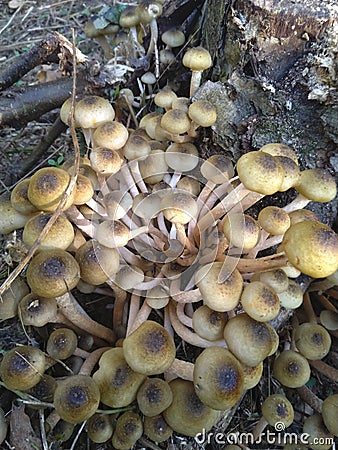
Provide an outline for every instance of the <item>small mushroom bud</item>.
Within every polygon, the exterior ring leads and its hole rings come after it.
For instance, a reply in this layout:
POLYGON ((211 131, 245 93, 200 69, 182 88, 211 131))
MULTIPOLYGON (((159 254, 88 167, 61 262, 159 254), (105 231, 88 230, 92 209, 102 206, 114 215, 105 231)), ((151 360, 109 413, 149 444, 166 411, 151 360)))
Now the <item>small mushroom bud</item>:
POLYGON ((116 422, 115 430, 112 439, 112 443, 115 449, 119 450, 123 450, 132 448, 137 441, 143 434, 143 426, 142 421, 140 415, 132 411, 127 411, 119 416, 116 422))
POLYGON ((276 318, 280 310, 280 302, 278 297, 274 290, 261 281, 253 281, 244 287, 241 297, 241 301, 244 311, 252 318, 260 322, 267 322, 276 318))
POLYGON ((281 306, 287 309, 296 309, 302 304, 303 300, 303 292, 301 286, 293 280, 289 279, 287 289, 282 292, 278 292, 278 296, 280 301, 281 306))
POLYGON ((200 336, 205 339, 212 341, 222 339, 225 325, 227 320, 226 314, 223 312, 219 312, 214 310, 210 308, 206 305, 203 305, 194 311, 192 318, 192 323, 194 331, 200 336))
POLYGON ((151 417, 145 416, 143 424, 144 428, 144 434, 152 440, 156 442, 163 442, 170 438, 173 432, 172 428, 168 425, 164 418, 162 414, 151 417))
POLYGON ((112 437, 113 431, 113 426, 112 421, 110 415, 106 414, 96 413, 88 419, 87 426, 87 430, 88 436, 90 440, 96 443, 103 443, 107 441, 112 437))
POLYGON ((306 358, 299 353, 292 350, 285 350, 274 360, 273 371, 274 375, 279 382, 288 387, 297 388, 295 387, 300 387, 307 383, 310 377, 311 370, 308 362, 306 358))
POLYGON ((47 341, 46 350, 49 355, 53 358, 59 360, 63 360, 69 358, 73 354, 77 347, 78 341, 77 337, 74 331, 70 329, 66 328, 58 328, 51 333, 47 341))
POLYGON ((40 297, 33 293, 31 293, 22 298, 18 306, 18 312, 20 319, 24 325, 29 325, 37 327, 41 327, 45 325, 50 322, 55 322, 57 315, 57 305, 54 298, 46 298, 40 297))
POLYGON ((38 383, 43 375, 45 370, 45 356, 42 351, 35 347, 24 345, 19 347, 15 347, 5 354, 0 364, 0 376, 5 385, 10 389, 25 390, 30 389, 38 383))
POLYGON ((164 411, 168 407, 169 407, 172 401, 172 393, 168 383, 166 381, 159 378, 151 377, 153 378, 147 378, 140 387, 137 393, 137 401, 139 408, 143 415, 150 417, 156 416, 164 411))
POLYGON ((193 96, 198 88, 199 88, 203 71, 209 68, 212 64, 211 56, 208 50, 202 47, 198 46, 193 48, 188 49, 184 55, 182 61, 183 65, 189 68, 192 72, 190 87, 190 97, 194 97, 193 96))
POLYGON ((84 375, 73 375, 59 381, 54 394, 54 406, 57 413, 64 421, 72 423, 80 423, 86 420, 96 412, 100 401, 100 392, 97 385, 90 376, 84 375))
POLYGON ((289 227, 291 222, 288 213, 281 208, 274 206, 267 206, 260 211, 258 217, 258 222, 261 227, 270 234, 274 236, 276 235, 280 235, 284 234, 289 227))

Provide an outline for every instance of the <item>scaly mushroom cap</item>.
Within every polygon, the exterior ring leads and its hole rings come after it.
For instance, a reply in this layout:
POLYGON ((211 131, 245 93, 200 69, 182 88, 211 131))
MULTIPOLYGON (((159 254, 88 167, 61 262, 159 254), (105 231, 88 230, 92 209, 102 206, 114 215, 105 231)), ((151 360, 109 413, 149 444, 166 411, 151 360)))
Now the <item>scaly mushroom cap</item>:
POLYGON ((100 125, 106 122, 111 121, 115 118, 115 112, 112 106, 108 100, 98 96, 93 95, 85 97, 77 102, 75 106, 74 117, 76 122, 78 126, 84 129, 96 128, 100 125))
POLYGON ((240 363, 230 351, 224 348, 218 347, 210 347, 203 350, 196 360, 194 365, 193 378, 194 385, 197 395, 203 403, 212 408, 218 410, 225 410, 235 405, 242 395, 244 382, 244 375, 242 367, 240 363))
POLYGON ((92 377, 99 387, 101 395, 101 402, 106 405, 112 408, 117 408, 126 406, 133 402, 136 398, 137 392, 139 388, 145 379, 145 375, 135 372, 127 363, 124 357, 122 348, 117 347, 106 351, 101 357, 99 361, 99 369, 94 373, 92 377))
POLYGON ((155 95, 154 100, 155 104, 160 107, 166 109, 164 110, 168 110, 172 107, 172 103, 176 98, 177 100, 177 96, 173 90, 168 87, 165 87, 162 89, 155 95))
POLYGON ((285 386, 293 388, 300 387, 307 383, 310 377, 311 370, 308 362, 306 358, 299 353, 292 350, 285 350, 277 356, 274 362, 273 368, 273 372, 276 379, 285 386))
POLYGON ((63 295, 75 287, 80 279, 80 269, 78 264, 74 257, 69 253, 63 250, 57 249, 53 250, 44 250, 33 257, 27 268, 27 282, 34 293, 42 297, 51 298, 63 295))
POLYGON ((308 447, 312 450, 328 450, 332 448, 332 443, 334 440, 333 434, 327 429, 320 414, 313 414, 304 419, 303 428, 303 434, 307 436, 308 447))
POLYGON ((223 232, 230 245, 237 247, 241 249, 250 249, 254 248, 257 244, 259 240, 261 232, 258 224, 256 220, 247 214, 237 213, 231 213, 227 214, 223 223, 223 232))
POLYGON ((192 318, 192 323, 194 331, 200 336, 205 339, 213 341, 218 340, 223 338, 223 333, 227 318, 226 313, 216 311, 210 308, 206 305, 202 305, 194 311, 192 318))
POLYGON ((262 405, 262 413, 269 425, 274 426, 278 423, 282 423, 285 427, 289 427, 292 423, 294 418, 294 411, 292 405, 288 399, 284 395, 278 394, 274 394, 267 397, 264 401, 262 405))
POLYGON ((112 436, 114 430, 112 421, 110 415, 106 414, 96 413, 88 419, 87 426, 87 430, 88 436, 90 440, 96 443, 103 443, 109 440, 112 436))
POLYGON ((25 390, 31 388, 39 382, 45 370, 45 356, 43 352, 36 347, 25 345, 13 348, 5 354, 0 364, 0 377, 8 389, 12 389, 25 390))
POLYGON ((199 46, 188 49, 185 53, 182 60, 183 65, 187 67, 193 71, 203 71, 210 67, 212 63, 211 56, 208 50, 200 46, 199 46))
POLYGON ((196 201, 188 192, 178 190, 173 192, 169 191, 167 195, 162 198, 160 206, 164 216, 168 220, 173 223, 186 224, 195 217, 196 217, 198 209, 196 201))
POLYGON ((122 166, 123 160, 120 156, 117 151, 104 147, 97 147, 91 151, 90 155, 90 159, 92 167, 97 173, 104 175, 112 175, 118 172, 122 166))
MULTIPOLYGON (((54 211, 57 207, 62 197, 68 186, 70 179, 70 175, 65 171, 56 167, 47 167, 37 170, 31 177, 28 189, 28 199, 37 209, 45 211, 54 211)), ((76 192, 74 188, 72 192, 69 196, 63 209, 67 209, 73 202, 76 192)))
POLYGON ((103 124, 97 127, 93 133, 93 137, 94 147, 99 147, 108 148, 111 150, 119 150, 124 146, 128 139, 129 135, 128 131, 124 125, 119 122, 115 121, 111 121, 103 124))
POLYGON ((173 339, 165 328, 156 322, 148 320, 141 324, 138 328, 124 339, 123 344, 123 350, 126 361, 132 369, 139 373, 147 375, 153 375, 165 372, 171 365, 174 360, 176 352, 175 345, 173 339))
POLYGON ((327 355, 330 349, 331 345, 331 338, 329 333, 322 325, 310 322, 304 322, 297 327, 295 334, 295 343, 300 353, 308 359, 312 360, 316 360, 321 359, 327 355))
POLYGON ((328 226, 317 221, 307 220, 293 225, 286 231, 282 243, 282 248, 291 264, 305 274, 315 278, 323 278, 329 276, 337 270, 338 266, 338 238, 335 232, 328 226))
POLYGON ((267 322, 276 318, 280 310, 280 302, 278 297, 274 290, 261 281, 252 281, 244 287, 241 297, 241 303, 245 312, 254 319, 260 322, 267 322))
POLYGON ((30 178, 27 178, 20 181, 13 189, 11 193, 11 197, 10 199, 12 207, 17 211, 23 214, 30 214, 36 212, 37 208, 29 201, 28 196, 28 189, 30 181, 30 178))
POLYGON ((169 383, 171 389, 173 393, 173 400, 170 406, 163 413, 164 419, 175 432, 185 435, 194 437, 198 433, 203 431, 201 430, 209 431, 215 424, 219 417, 219 412, 209 407, 202 402, 197 395, 192 381, 180 379, 175 379, 169 383))
POLYGON ((206 100, 201 100, 193 102, 190 106, 188 110, 188 114, 191 120, 197 124, 198 126, 207 127, 214 125, 217 119, 217 114, 216 109, 213 104, 206 100))
POLYGON ((116 422, 115 429, 112 440, 112 444, 115 449, 120 450, 128 449, 132 448, 137 441, 143 434, 143 424, 140 415, 132 411, 128 411, 121 414, 118 418, 116 422))
POLYGON ((198 152, 197 148, 193 143, 188 142, 186 143, 173 143, 168 146, 165 154, 165 158, 167 163, 169 167, 178 172, 185 172, 193 170, 197 165, 199 161, 198 152))
POLYGON ((243 371, 244 375, 244 381, 243 390, 245 391, 249 389, 251 389, 257 385, 261 379, 263 371, 263 361, 258 364, 259 365, 253 366, 249 366, 242 364, 243 371))
POLYGON ((59 382, 54 393, 54 407, 59 416, 64 420, 71 423, 80 423, 86 420, 96 412, 100 401, 100 392, 98 386, 91 377, 84 375, 73 375, 67 377, 59 382))
POLYGON ((143 426, 144 424, 144 434, 152 440, 156 442, 163 442, 170 438, 173 432, 172 428, 168 425, 164 418, 162 414, 160 414, 153 417, 149 417, 145 416, 143 426))
POLYGON ((37 327, 41 327, 51 322, 55 319, 57 312, 57 305, 54 298, 46 298, 40 297, 33 293, 29 293, 23 297, 18 306, 18 314, 21 320, 24 325, 31 325, 37 327))
POLYGON ((322 202, 328 202, 332 200, 336 197, 337 193, 337 187, 336 182, 334 178, 327 170, 321 169, 315 168, 317 169, 309 169, 301 171, 299 183, 295 185, 296 190, 305 197, 313 201, 322 202))
POLYGON ((136 159, 140 160, 145 158, 150 154, 151 148, 149 142, 143 137, 137 134, 130 134, 123 148, 123 153, 124 157, 128 160, 132 160, 136 159))
POLYGON ((238 305, 243 286, 243 280, 241 274, 237 269, 233 269, 225 281, 221 282, 220 283, 219 278, 223 264, 222 262, 213 262, 199 268, 195 275, 196 284, 201 292, 204 303, 210 308, 215 311, 223 312, 232 310, 234 308, 238 305))
POLYGON ((254 192, 257 192, 264 195, 271 195, 279 191, 282 185, 284 177, 284 171, 281 165, 275 157, 269 154, 259 151, 252 151, 241 156, 238 160, 236 166, 240 180, 246 188, 254 192))
POLYGON ((59 328, 51 332, 48 338, 46 348, 48 355, 55 359, 59 360, 63 360, 69 358, 74 352, 77 347, 78 341, 77 337, 74 331, 68 328, 59 328))
POLYGON ((280 301, 280 305, 285 308, 288 309, 295 309, 299 307, 302 303, 303 301, 303 292, 301 286, 293 280, 289 279, 288 281, 288 285, 287 289, 282 292, 279 292, 278 295, 280 301))
POLYGON ((259 212, 258 218, 258 222, 261 227, 271 235, 283 235, 290 226, 291 221, 288 213, 281 208, 272 205, 264 208, 259 212))
POLYGON ((274 269, 261 272, 257 272, 251 279, 251 281, 260 281, 264 283, 271 288, 277 293, 283 292, 288 288, 289 284, 289 280, 284 270, 280 269, 274 269))
POLYGON ((161 119, 161 127, 170 133, 175 135, 177 134, 181 134, 185 133, 189 130, 191 122, 187 113, 182 110, 178 109, 171 109, 165 113, 161 119))
POLYGON ((221 184, 226 182, 234 176, 234 168, 231 159, 221 154, 216 154, 211 156, 202 163, 200 170, 202 175, 209 181, 216 184, 221 184))
POLYGON ((260 148, 259 151, 261 151, 269 154, 273 156, 280 156, 287 157, 291 159, 298 165, 298 158, 295 152, 292 148, 285 144, 279 143, 268 143, 260 148))

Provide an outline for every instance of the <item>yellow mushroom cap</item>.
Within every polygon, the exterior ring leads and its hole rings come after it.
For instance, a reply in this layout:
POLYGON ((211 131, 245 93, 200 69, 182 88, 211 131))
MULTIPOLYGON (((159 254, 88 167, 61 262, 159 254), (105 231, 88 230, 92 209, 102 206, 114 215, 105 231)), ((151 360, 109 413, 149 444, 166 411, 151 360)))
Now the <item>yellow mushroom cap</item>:
POLYGON ((298 158, 295 152, 292 148, 285 144, 279 143, 268 143, 261 147, 259 150, 260 151, 271 154, 273 156, 280 156, 287 157, 291 159, 297 164, 298 164, 298 158))
POLYGON ((280 309, 280 302, 278 296, 271 288, 261 281, 253 281, 244 287, 241 297, 241 303, 245 312, 251 317, 260 322, 266 322, 272 320, 277 317, 280 309))
POLYGON ((313 201, 322 202, 328 202, 332 200, 336 197, 337 193, 337 186, 334 178, 327 170, 321 169, 308 169, 300 172, 300 178, 299 182, 295 186, 296 190, 305 197, 313 201))
POLYGON ((293 407, 291 403, 284 395, 280 394, 272 394, 265 399, 262 405, 262 413, 268 424, 272 426, 276 426, 276 424, 282 423, 286 428, 292 424, 294 417, 294 412, 293 407))
POLYGON ((206 100, 200 100, 194 102, 189 106, 188 113, 190 119, 198 125, 204 127, 209 127, 214 125, 217 119, 217 114, 216 109, 213 104, 206 100))
POLYGON ((120 149, 124 146, 127 141, 129 134, 127 129, 124 125, 119 122, 115 121, 107 121, 101 125, 97 126, 93 134, 93 138, 94 146, 97 147, 109 148, 111 150, 116 150, 120 149))
POLYGON ((315 278, 321 278, 329 276, 337 270, 338 266, 338 238, 335 232, 329 226, 317 221, 307 220, 293 225, 286 231, 282 243, 282 249, 285 253, 291 264, 305 274, 315 278))
POLYGON ((95 128, 104 123, 113 120, 115 116, 115 112, 112 106, 108 100, 98 96, 93 95, 85 97, 77 102, 75 106, 74 117, 76 122, 78 126, 84 129, 95 128))
POLYGON ((284 234, 286 230, 290 227, 290 222, 291 224, 290 218, 287 212, 281 208, 276 206, 270 205, 260 210, 258 217, 258 222, 262 228, 272 235, 280 235, 284 234))
POLYGON ((200 46, 199 46, 188 49, 184 55, 182 61, 183 65, 187 67, 193 71, 202 71, 210 67, 212 63, 211 56, 208 50, 200 46))

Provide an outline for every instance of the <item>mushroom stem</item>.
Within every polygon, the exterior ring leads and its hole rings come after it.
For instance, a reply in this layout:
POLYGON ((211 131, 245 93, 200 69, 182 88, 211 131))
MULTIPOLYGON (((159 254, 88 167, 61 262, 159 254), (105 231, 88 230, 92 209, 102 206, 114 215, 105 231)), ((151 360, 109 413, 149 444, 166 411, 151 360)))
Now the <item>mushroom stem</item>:
POLYGON ((111 349, 111 347, 101 347, 91 352, 88 357, 87 357, 83 363, 79 372, 79 375, 86 375, 90 376, 93 370, 100 358, 104 352, 111 349))
POLYGON ((129 334, 130 334, 138 328, 143 322, 147 320, 149 316, 152 309, 148 304, 144 301, 135 318, 129 329, 129 334))
POLYGON ((108 342, 114 342, 115 338, 115 333, 110 329, 98 323, 90 318, 70 292, 69 292, 59 297, 56 297, 56 301, 58 306, 61 310, 65 317, 81 329, 108 342))
POLYGON ((203 71, 192 71, 191 78, 189 94, 190 98, 192 98, 198 89, 200 85, 203 71))
POLYGON ((170 287, 170 295, 176 302, 181 303, 193 303, 202 300, 202 296, 200 290, 197 288, 193 290, 187 291, 181 291, 180 288, 180 277, 177 277, 171 282, 170 287))
POLYGON ((296 388, 297 392, 302 399, 303 400, 313 409, 318 412, 321 413, 322 409, 322 405, 323 401, 319 398, 305 385, 298 388, 296 388))
POLYGON ((82 213, 75 207, 77 206, 71 205, 65 212, 64 210, 64 215, 78 228, 88 236, 92 238, 94 234, 94 228, 92 222, 84 217, 82 213))
POLYGON ((258 439, 265 429, 267 427, 268 423, 266 419, 265 419, 263 415, 256 424, 254 428, 251 432, 253 437, 254 442, 258 440, 258 439))
POLYGON ((308 292, 305 292, 303 298, 303 302, 302 304, 303 308, 305 311, 308 321, 308 322, 317 323, 317 318, 312 305, 310 296, 308 292))
POLYGON ((169 369, 165 372, 165 376, 168 381, 168 377, 171 380, 177 377, 181 378, 186 380, 193 381, 193 375, 194 365, 193 363, 175 358, 172 364, 169 369))
POLYGON ((140 308, 140 296, 133 292, 130 299, 129 304, 128 320, 126 332, 126 336, 128 336, 131 332, 132 327, 139 312, 140 308))
POLYGON ((119 287, 115 284, 111 282, 110 286, 113 290, 115 295, 114 307, 113 312, 113 329, 115 333, 117 338, 125 337, 126 331, 123 321, 124 314, 124 310, 127 297, 127 292, 119 287))
POLYGON ((310 366, 314 368, 322 374, 336 383, 338 382, 338 370, 321 360, 309 360, 309 362, 310 366))
POLYGON ((230 263, 235 264, 236 268, 242 273, 255 272, 259 272, 273 269, 283 267, 287 264, 287 258, 283 252, 275 254, 267 256, 260 258, 254 259, 250 259, 240 258, 222 254, 218 256, 216 260, 221 262, 226 261, 230 263))
POLYGON ((178 303, 176 307, 176 313, 178 318, 182 324, 190 328, 193 328, 192 323, 192 319, 186 315, 184 310, 186 304, 184 303, 178 303))

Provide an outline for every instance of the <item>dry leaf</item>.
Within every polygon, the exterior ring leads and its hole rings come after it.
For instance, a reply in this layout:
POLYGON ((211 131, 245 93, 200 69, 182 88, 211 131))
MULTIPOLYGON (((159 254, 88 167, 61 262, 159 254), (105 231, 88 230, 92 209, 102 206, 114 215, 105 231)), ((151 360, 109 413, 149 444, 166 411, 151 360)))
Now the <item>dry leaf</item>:
POLYGON ((42 450, 42 444, 40 439, 36 435, 31 425, 29 417, 25 412, 25 407, 23 404, 19 406, 13 406, 10 418, 10 443, 13 448, 23 450, 30 450, 35 449, 42 450))

